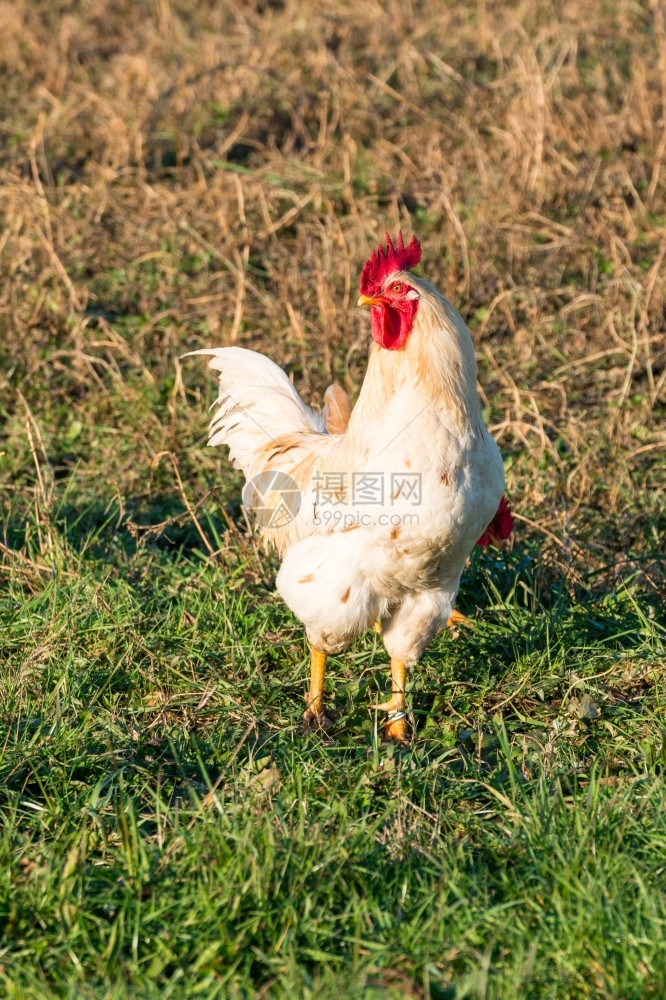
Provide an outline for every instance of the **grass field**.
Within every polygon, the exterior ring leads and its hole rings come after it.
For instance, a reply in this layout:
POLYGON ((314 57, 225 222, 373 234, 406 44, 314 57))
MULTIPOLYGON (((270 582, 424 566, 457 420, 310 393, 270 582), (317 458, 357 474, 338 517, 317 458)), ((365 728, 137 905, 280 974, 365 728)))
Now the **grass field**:
POLYGON ((232 4, 178 0, 6 0, 0 4, 1 417, 0 996, 27 1000, 226 997, 635 999, 666 996, 666 616, 664 594, 666 471, 666 24, 659 0, 574 0, 562 4, 245 0, 232 4), (358 393, 370 337, 367 316, 354 308, 359 269, 385 231, 399 228, 423 241, 423 272, 459 307, 474 334, 486 419, 502 449, 517 525, 512 548, 474 551, 458 603, 474 624, 436 639, 412 678, 413 740, 404 749, 382 744, 372 706, 388 688, 384 649, 373 634, 330 663, 330 689, 341 714, 331 738, 298 735, 308 668, 304 632, 273 591, 276 561, 259 550, 242 517, 239 479, 221 450, 205 449, 207 411, 216 389, 200 362, 177 362, 186 350, 234 343, 262 350, 288 370, 305 399, 317 407, 333 377, 358 393))

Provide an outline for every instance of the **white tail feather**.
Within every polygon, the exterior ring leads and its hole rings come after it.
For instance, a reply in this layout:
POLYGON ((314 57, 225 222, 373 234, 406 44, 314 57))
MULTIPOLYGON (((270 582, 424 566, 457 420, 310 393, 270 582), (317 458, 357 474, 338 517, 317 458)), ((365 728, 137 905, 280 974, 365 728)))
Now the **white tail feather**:
POLYGON ((262 467, 262 458, 271 442, 286 434, 325 432, 324 420, 303 402, 284 371, 262 354, 238 347, 196 350, 185 356, 200 355, 210 356, 209 367, 220 372, 220 391, 214 406, 218 407, 210 424, 209 446, 224 444, 229 445, 231 462, 249 479, 262 467))

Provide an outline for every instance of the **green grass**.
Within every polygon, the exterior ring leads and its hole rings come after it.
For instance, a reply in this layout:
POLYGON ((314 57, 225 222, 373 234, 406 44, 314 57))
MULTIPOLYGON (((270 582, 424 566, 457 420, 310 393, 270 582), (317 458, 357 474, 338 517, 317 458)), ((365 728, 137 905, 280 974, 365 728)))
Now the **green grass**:
POLYGON ((524 548, 499 556, 476 555, 463 586, 461 605, 483 607, 472 628, 438 638, 413 677, 412 703, 419 733, 405 750, 381 743, 371 705, 388 685, 384 654, 373 635, 331 662, 330 685, 341 714, 332 740, 298 733, 307 666, 302 630, 259 579, 256 560, 205 562, 188 543, 166 550, 154 542, 136 546, 106 518, 75 553, 64 516, 52 517, 53 573, 29 596, 18 574, 2 594, 3 704, 0 859, 1 995, 24 998, 279 997, 661 997, 666 973, 666 895, 663 891, 666 820, 663 666, 666 649, 663 613, 626 587, 611 597, 575 601, 561 593, 535 604, 535 564, 524 548), (492 581, 511 582, 501 600, 492 581))

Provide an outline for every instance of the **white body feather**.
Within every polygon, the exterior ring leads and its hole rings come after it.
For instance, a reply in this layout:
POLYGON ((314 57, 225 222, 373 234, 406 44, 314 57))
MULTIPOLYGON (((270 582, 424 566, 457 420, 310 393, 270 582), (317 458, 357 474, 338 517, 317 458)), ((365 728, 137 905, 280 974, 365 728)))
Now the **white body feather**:
POLYGON ((221 372, 218 409, 212 421, 209 445, 228 444, 231 458, 248 479, 267 469, 290 474, 301 490, 301 505, 296 517, 283 527, 262 532, 284 556, 276 586, 288 606, 305 624, 310 642, 323 652, 339 652, 379 617, 388 654, 410 664, 416 661, 436 630, 445 625, 454 603, 465 560, 497 510, 505 483, 500 452, 483 424, 476 386, 476 367, 470 334, 455 308, 425 282, 410 273, 402 276, 419 292, 420 302, 412 330, 403 349, 389 352, 374 344, 360 396, 344 434, 327 435, 322 418, 303 403, 284 372, 263 355, 237 348, 194 352, 211 356, 210 367, 221 372), (381 498, 377 487, 371 503, 357 488, 365 473, 384 484, 381 498), (418 480, 419 490, 409 489, 418 480))

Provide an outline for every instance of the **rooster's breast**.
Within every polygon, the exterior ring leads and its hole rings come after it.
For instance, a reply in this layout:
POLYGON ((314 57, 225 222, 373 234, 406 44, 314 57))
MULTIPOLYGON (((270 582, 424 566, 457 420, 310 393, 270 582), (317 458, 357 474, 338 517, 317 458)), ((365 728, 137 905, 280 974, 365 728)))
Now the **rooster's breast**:
POLYGON ((450 562, 452 568, 459 566, 461 570, 464 562, 497 510, 504 488, 503 466, 499 450, 489 434, 466 442, 452 442, 445 439, 444 448, 434 435, 430 441, 423 441, 409 454, 406 449, 394 454, 392 477, 396 483, 404 476, 406 487, 401 494, 391 496, 389 524, 376 524, 376 531, 382 545, 390 547, 393 558, 411 568, 415 576, 432 575, 435 566, 450 562))

